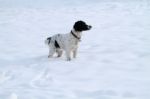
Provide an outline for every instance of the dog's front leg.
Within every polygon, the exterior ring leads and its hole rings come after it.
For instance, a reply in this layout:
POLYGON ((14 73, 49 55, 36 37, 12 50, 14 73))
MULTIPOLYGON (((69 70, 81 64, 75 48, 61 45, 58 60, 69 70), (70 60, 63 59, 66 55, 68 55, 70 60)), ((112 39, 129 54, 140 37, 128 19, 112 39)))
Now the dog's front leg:
POLYGON ((76 58, 77 54, 77 48, 73 50, 73 58, 76 58))
POLYGON ((71 50, 67 49, 66 52, 67 61, 70 61, 71 59, 71 50))

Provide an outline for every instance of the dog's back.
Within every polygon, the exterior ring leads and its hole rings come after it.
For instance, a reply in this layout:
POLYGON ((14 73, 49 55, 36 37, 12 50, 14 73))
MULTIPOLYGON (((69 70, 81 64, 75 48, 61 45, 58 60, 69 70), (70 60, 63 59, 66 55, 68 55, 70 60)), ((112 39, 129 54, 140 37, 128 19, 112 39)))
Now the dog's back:
POLYGON ((45 40, 45 44, 49 46, 50 46, 51 43, 53 47, 54 45, 54 47, 64 49, 66 47, 66 43, 67 43, 69 38, 69 34, 57 34, 55 35, 51 36, 53 37, 49 37, 45 40))

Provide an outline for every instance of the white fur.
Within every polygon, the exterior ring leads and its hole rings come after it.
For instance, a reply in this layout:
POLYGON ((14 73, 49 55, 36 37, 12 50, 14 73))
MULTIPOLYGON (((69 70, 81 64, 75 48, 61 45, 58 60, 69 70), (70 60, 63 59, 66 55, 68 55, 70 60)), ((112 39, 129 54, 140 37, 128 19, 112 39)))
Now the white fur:
MULTIPOLYGON (((66 55, 68 61, 71 60, 71 53, 73 53, 73 58, 76 58, 78 46, 78 44, 80 40, 74 37, 71 33, 66 33, 68 34, 57 34, 51 37, 51 40, 49 44, 48 43, 49 42, 46 38, 45 42, 48 46, 49 45, 49 56, 47 57, 51 57, 55 54, 53 53, 57 53, 59 58, 61 56, 62 56, 63 51, 65 51, 66 55), (61 48, 55 48, 54 43, 56 39, 58 43, 60 47, 61 48)), ((76 32, 73 28, 72 31, 77 37, 81 38, 82 32, 76 32)))

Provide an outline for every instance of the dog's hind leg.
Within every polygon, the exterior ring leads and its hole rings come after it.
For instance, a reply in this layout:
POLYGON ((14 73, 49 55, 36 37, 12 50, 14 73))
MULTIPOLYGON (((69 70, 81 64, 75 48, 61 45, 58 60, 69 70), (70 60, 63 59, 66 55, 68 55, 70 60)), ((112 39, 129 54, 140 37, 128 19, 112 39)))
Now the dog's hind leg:
POLYGON ((50 47, 49 48, 49 53, 48 58, 53 57, 54 53, 55 53, 55 49, 50 47))
POLYGON ((56 49, 56 51, 58 55, 57 57, 61 57, 63 53, 64 52, 60 49, 56 49))

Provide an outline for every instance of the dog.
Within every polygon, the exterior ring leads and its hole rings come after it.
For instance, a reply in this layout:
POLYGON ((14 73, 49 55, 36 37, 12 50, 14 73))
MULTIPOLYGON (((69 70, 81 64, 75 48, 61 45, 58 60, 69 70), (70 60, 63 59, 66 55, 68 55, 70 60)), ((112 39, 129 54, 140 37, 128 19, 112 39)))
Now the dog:
POLYGON ((85 31, 89 30, 93 27, 91 25, 87 25, 85 22, 80 20, 80 21, 75 22, 74 26, 73 24, 73 29, 71 30, 72 31, 66 34, 57 34, 51 37, 48 37, 45 41, 46 45, 50 46, 49 47, 49 53, 48 58, 53 57, 53 56, 55 53, 59 56, 56 57, 61 57, 63 53, 64 50, 66 54, 67 61, 70 61, 71 59, 71 53, 73 53, 73 58, 76 58, 77 54, 78 46, 78 44, 81 40, 82 32, 85 31))

